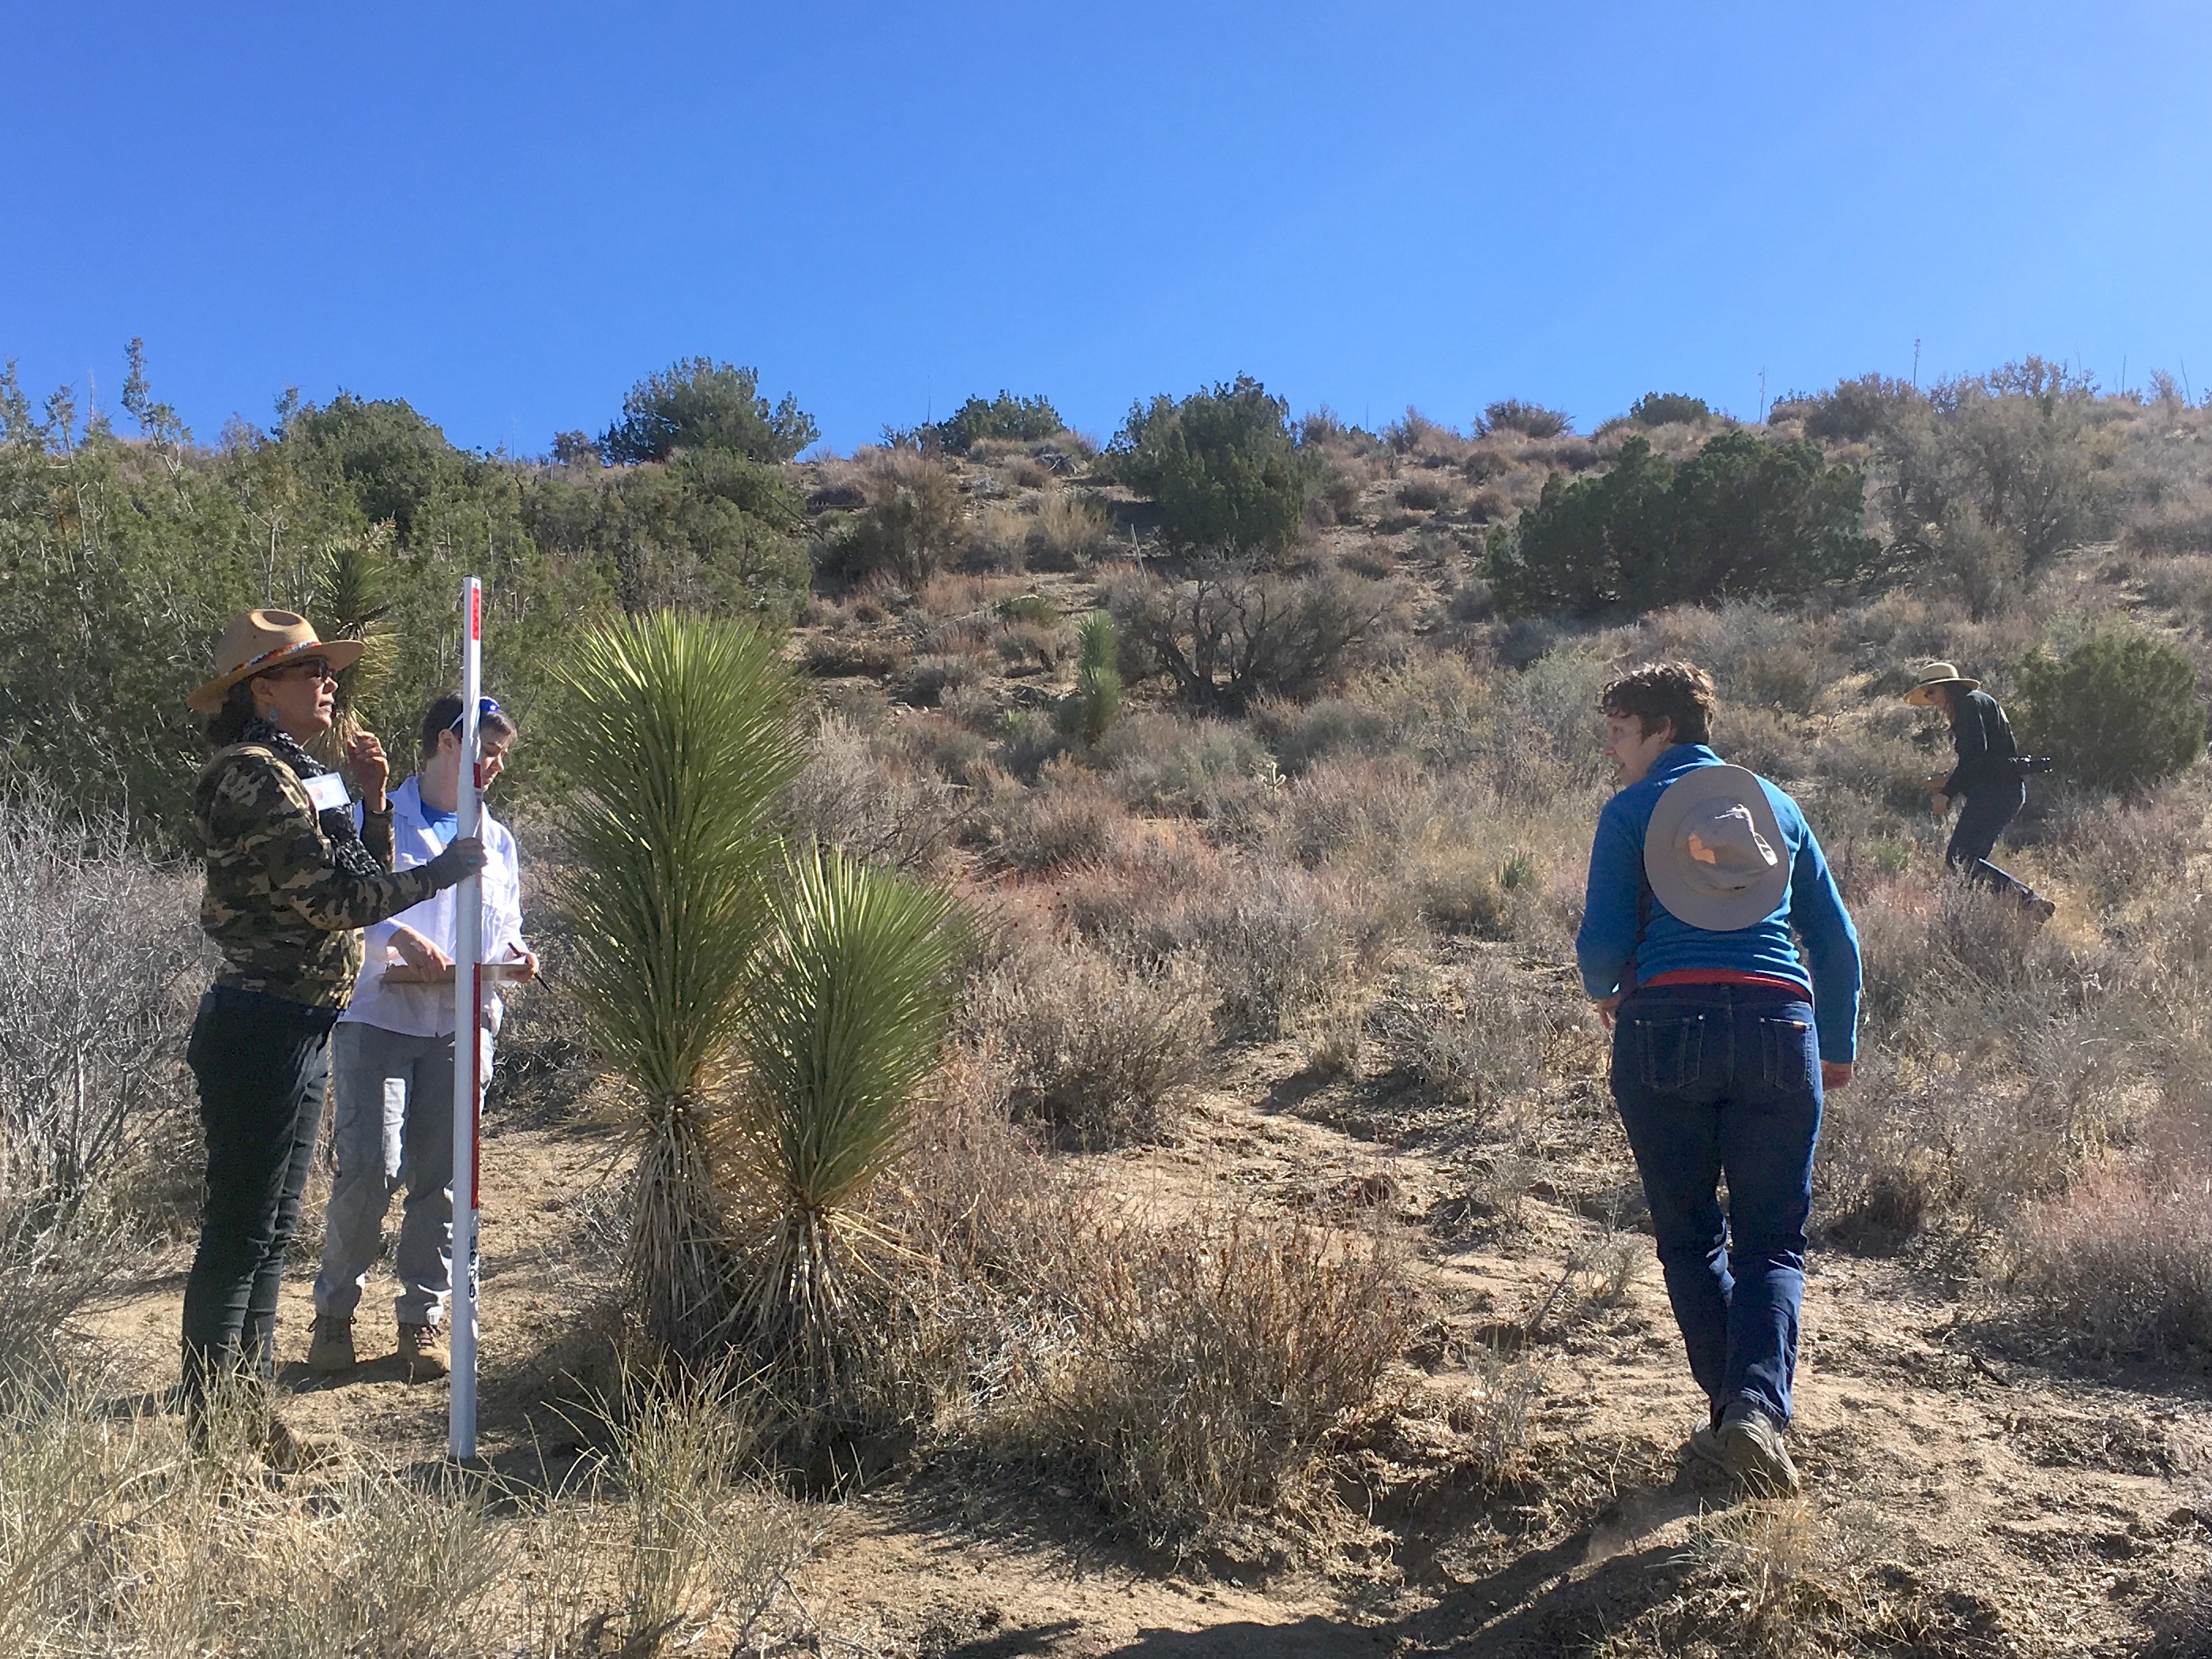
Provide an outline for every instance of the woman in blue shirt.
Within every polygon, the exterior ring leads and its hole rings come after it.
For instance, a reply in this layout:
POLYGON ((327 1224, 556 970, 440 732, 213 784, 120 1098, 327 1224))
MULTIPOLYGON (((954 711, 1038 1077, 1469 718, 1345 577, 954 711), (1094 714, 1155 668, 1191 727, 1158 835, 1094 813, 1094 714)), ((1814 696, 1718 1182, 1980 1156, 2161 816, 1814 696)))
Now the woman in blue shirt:
POLYGON ((1724 763, 1709 745, 1714 682, 1693 665, 1665 662, 1638 668, 1608 686, 1600 699, 1620 791, 1601 811, 1577 953, 1585 988, 1613 1030, 1612 1087, 1645 1188, 1670 1301, 1711 1413, 1688 1450, 1763 1492, 1794 1492, 1798 1480, 1784 1442, 1799 1334, 1812 1161, 1825 1091, 1849 1084, 1854 1060, 1860 985, 1858 939, 1819 846, 1796 802, 1770 782, 1724 763), (1717 1190, 1725 1175, 1730 1201, 1723 1217, 1717 1190))

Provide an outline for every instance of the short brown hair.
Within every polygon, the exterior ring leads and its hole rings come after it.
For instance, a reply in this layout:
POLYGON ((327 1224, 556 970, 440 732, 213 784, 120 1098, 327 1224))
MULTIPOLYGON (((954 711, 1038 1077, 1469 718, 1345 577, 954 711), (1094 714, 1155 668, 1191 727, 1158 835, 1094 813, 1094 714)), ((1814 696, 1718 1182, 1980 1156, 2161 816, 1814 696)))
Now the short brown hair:
POLYGON ((1638 665, 1607 685, 1599 697, 1600 710, 1609 716, 1638 719, 1644 737, 1653 736, 1662 720, 1671 721, 1677 743, 1710 744, 1711 722, 1718 705, 1713 678, 1705 670, 1684 661, 1663 661, 1638 665))

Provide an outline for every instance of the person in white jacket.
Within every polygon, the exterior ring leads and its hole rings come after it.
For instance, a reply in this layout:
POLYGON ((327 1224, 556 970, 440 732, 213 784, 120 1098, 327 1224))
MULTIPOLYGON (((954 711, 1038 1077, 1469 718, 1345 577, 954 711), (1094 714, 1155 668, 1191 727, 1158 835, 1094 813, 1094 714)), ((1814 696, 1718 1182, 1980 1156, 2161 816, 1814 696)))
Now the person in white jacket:
MULTIPOLYGON (((326 1212, 324 1253, 313 1291, 316 1317, 307 1363, 317 1373, 342 1374, 356 1364, 351 1328, 392 1196, 406 1189, 395 1266, 403 1288, 396 1302, 398 1365, 410 1382, 445 1375, 441 1331, 450 1296, 455 1010, 450 985, 386 982, 386 969, 399 963, 434 971, 451 966, 457 939, 455 892, 449 890, 366 930, 364 965, 351 1001, 333 1032, 335 1172, 326 1212)), ((394 869, 428 863, 456 836, 463 699, 451 693, 432 705, 422 723, 421 769, 391 794, 394 869)), ((478 833, 487 858, 481 873, 483 960, 512 960, 534 973, 537 961, 523 940, 517 848, 511 832, 484 813, 478 833)), ((481 783, 487 790, 501 769, 516 727, 494 700, 480 704, 481 783)), ((495 994, 485 1006, 485 1075, 502 1009, 495 994)))

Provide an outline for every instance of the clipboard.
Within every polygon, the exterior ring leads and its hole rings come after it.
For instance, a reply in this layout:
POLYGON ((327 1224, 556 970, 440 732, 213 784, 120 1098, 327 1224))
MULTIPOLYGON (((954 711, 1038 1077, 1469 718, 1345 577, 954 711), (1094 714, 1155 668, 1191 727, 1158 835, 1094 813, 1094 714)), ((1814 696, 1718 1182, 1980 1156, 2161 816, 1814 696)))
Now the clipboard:
MULTIPOLYGON (((422 969, 402 961, 384 969, 382 978, 386 984, 453 987, 456 981, 456 969, 452 964, 440 969, 422 969)), ((532 977, 526 965, 518 961, 482 964, 483 981, 486 986, 526 982, 532 977)))

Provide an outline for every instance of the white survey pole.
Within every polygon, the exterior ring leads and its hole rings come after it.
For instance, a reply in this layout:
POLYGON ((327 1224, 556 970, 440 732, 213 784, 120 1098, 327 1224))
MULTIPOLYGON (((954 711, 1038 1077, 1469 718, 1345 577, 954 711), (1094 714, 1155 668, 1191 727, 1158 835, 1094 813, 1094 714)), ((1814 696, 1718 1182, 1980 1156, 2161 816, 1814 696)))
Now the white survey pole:
MULTIPOLYGON (((453 1164, 452 1296, 449 1324, 450 1380, 449 1453, 457 1459, 473 1459, 477 1451, 478 1147, 483 1090, 481 877, 471 874, 454 889, 456 907, 453 1159, 453 1164)), ((482 586, 478 579, 468 576, 462 582, 460 601, 463 623, 461 750, 457 794, 457 836, 467 839, 479 834, 482 586)))

